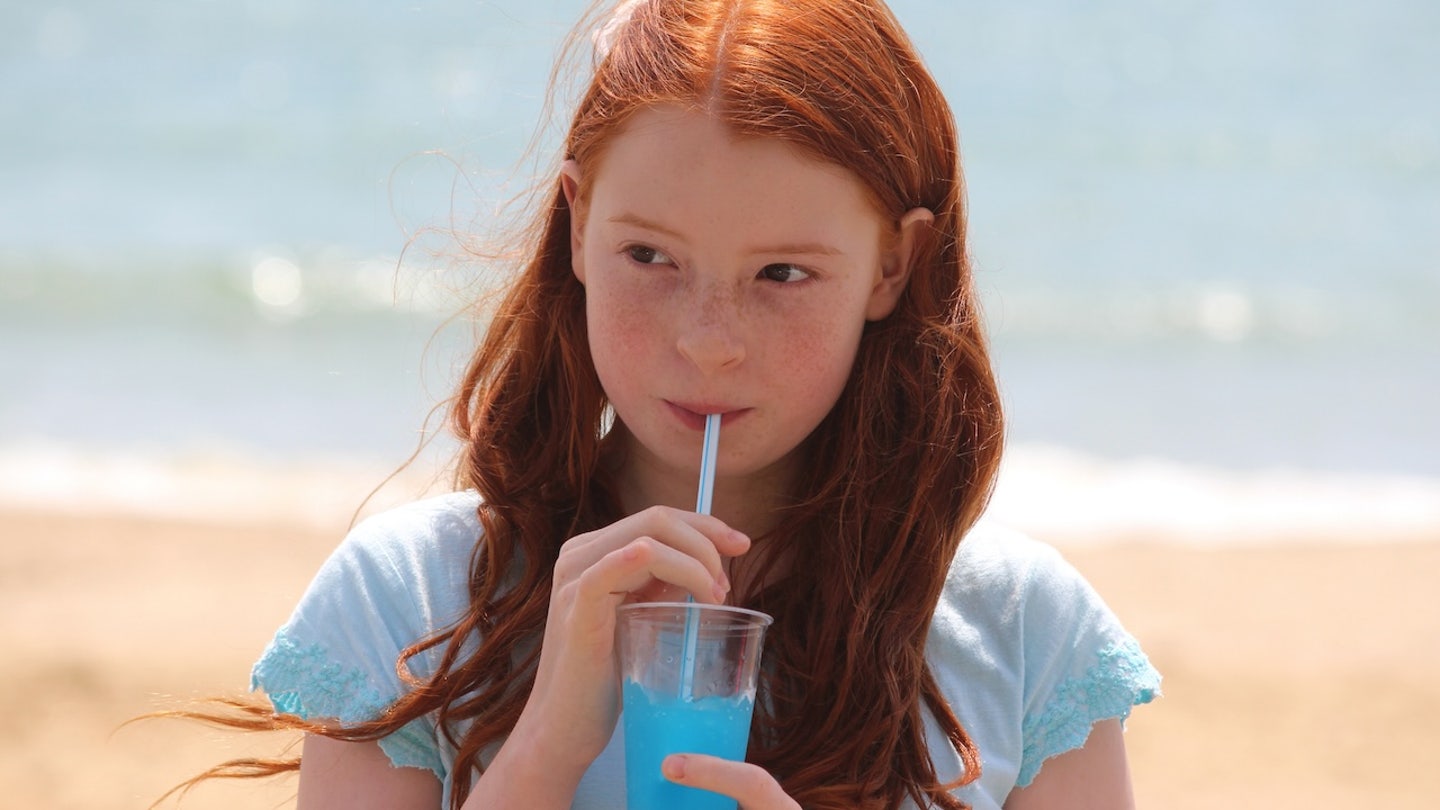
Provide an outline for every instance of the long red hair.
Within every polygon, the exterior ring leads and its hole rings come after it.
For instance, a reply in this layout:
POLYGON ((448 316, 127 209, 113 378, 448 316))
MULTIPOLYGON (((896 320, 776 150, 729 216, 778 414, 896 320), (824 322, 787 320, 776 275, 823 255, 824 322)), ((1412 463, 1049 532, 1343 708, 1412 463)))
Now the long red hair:
MULTIPOLYGON (((960 755, 965 783, 979 776, 979 755, 938 688, 924 656, 927 634, 951 559, 988 500, 1002 451, 1003 420, 971 275, 957 134, 949 107, 892 13, 878 0, 645 0, 624 4, 597 38, 594 74, 575 111, 565 143, 566 156, 592 166, 631 114, 654 104, 682 104, 711 113, 741 136, 779 138, 860 178, 883 216, 896 223, 910 208, 926 207, 936 215, 916 254, 908 287, 890 317, 867 325, 851 376, 836 406, 802 447, 808 471, 773 536, 784 539, 756 550, 785 556, 784 579, 735 596, 737 602, 774 615, 748 758, 771 772, 806 809, 897 808, 908 796, 921 806, 964 807, 937 778, 921 718, 927 709, 960 755)), ((443 648, 441 665, 373 723, 338 731, 286 724, 347 739, 376 739, 430 712, 457 748, 452 806, 459 810, 482 751, 511 731, 532 689, 551 588, 551 570, 564 540, 622 517, 607 474, 607 402, 588 353, 583 289, 571 271, 569 206, 556 183, 534 221, 523 265, 503 299, 451 405, 451 424, 464 444, 457 483, 481 493, 484 534, 470 565, 469 612, 454 629, 405 651, 443 648)))

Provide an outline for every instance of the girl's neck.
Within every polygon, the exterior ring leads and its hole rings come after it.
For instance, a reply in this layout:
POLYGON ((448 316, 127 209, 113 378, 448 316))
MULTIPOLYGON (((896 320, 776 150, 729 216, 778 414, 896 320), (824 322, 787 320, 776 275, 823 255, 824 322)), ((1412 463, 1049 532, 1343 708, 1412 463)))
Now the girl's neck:
MULTIPOLYGON (((779 510, 786 504, 793 480, 793 463, 782 463, 746 476, 716 476, 711 513, 733 528, 743 532, 753 539, 760 538, 776 526, 779 520, 779 510)), ((681 473, 656 463, 653 457, 640 449, 625 454, 613 474, 623 510, 628 515, 652 506, 661 505, 693 511, 697 497, 697 475, 681 473)))

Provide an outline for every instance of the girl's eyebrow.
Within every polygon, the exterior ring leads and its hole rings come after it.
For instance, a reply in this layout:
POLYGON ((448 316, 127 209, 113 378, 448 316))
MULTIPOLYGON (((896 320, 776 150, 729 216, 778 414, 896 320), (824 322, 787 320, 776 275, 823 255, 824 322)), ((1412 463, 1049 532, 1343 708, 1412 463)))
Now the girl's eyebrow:
MULTIPOLYGON (((751 255, 800 255, 833 256, 841 255, 842 251, 838 248, 821 242, 802 242, 750 247, 746 252, 751 255)), ((628 225, 658 233, 680 241, 686 241, 685 236, 676 230, 633 213, 628 212, 607 218, 610 223, 628 225)))
POLYGON ((617 224, 628 225, 655 232, 683 241, 685 237, 677 231, 636 214, 627 212, 608 218, 609 222, 617 224))

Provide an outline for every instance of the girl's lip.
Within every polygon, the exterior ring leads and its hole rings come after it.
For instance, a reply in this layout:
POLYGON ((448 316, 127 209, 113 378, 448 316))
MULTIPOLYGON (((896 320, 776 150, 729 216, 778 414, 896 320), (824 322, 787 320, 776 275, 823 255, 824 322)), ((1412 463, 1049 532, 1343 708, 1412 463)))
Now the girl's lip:
POLYGON ((721 413, 721 423, 723 427, 747 412, 748 408, 734 408, 727 406, 699 403, 679 403, 667 400, 666 403, 688 428, 703 431, 705 426, 706 416, 713 413, 721 413))

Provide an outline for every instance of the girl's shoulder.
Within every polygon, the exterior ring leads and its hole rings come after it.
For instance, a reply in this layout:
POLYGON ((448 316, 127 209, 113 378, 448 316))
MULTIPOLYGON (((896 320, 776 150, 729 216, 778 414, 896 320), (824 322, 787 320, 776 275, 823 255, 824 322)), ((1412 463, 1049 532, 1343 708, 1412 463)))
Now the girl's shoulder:
MULTIPOLYGON (((322 565, 286 623, 277 632, 252 670, 252 689, 263 689, 277 710, 307 718, 353 723, 375 719, 408 688, 398 675, 395 664, 405 649, 443 630, 461 616, 466 607, 466 580, 469 559, 482 534, 477 512, 481 500, 474 492, 455 492, 406 504, 371 516, 353 528, 322 565)), ((443 778, 446 770, 429 720, 422 718, 379 741, 394 764, 426 768, 443 778)), ((406 662, 412 674, 422 677, 433 671, 440 654, 433 648, 406 662)))
POLYGON ((947 577, 947 590, 1009 586, 1026 581, 1035 576, 1053 575, 1056 568, 1068 567, 1057 549, 1022 532, 984 517, 966 534, 951 564, 947 577))
POLYGON ((336 599, 372 599, 378 597, 404 598, 406 592, 437 591, 437 585, 458 575, 463 578, 482 531, 478 515, 480 500, 476 493, 460 491, 435 496, 394 507, 367 517, 352 528, 326 559, 312 581, 302 602, 336 599))
POLYGON ((986 624, 991 629, 1009 637, 1006 626, 1036 618, 1035 610, 1058 609, 1063 602, 1100 600, 1081 574, 1068 563, 1057 549, 1022 532, 987 520, 982 520, 967 533, 950 564, 937 612, 940 617, 964 618, 965 622, 986 624))
MULTIPOLYGON (((383 675, 392 668, 398 652, 456 621, 466 610, 468 563, 482 532, 478 517, 479 497, 472 492, 455 492, 409 503, 368 517, 350 530, 317 571, 286 624, 282 626, 256 673, 263 674, 265 662, 277 658, 312 658, 336 664, 347 658, 368 659, 344 664, 365 663, 383 675)), ((284 666, 293 669, 296 665, 290 660, 284 666)))
POLYGON ((463 612, 469 564, 483 531, 478 515, 481 498, 474 491, 458 491, 429 497, 383 511, 366 518, 350 531, 318 574, 317 583, 329 574, 343 579, 352 591, 360 584, 359 592, 375 600, 389 597, 401 606, 417 609, 425 629, 440 627, 463 612))
POLYGON ((950 565, 934 623, 942 634, 966 636, 1028 659, 1029 666, 1075 650, 1082 641, 1101 647, 1133 641, 1119 620, 1083 575, 1054 547, 1009 527, 982 520, 967 534, 950 565))
POLYGON ((457 554, 468 556, 478 541, 481 531, 478 512, 481 501, 479 494, 468 490, 439 494, 394 507, 367 517, 349 532, 337 551, 400 560, 408 557, 418 562, 434 557, 451 557, 457 554))
POLYGON ((1148 702, 1159 694, 1160 678, 1134 638, 1087 580, 1054 547, 1014 530, 983 520, 968 533, 951 563, 927 641, 927 656, 944 696, 979 742, 985 763, 980 782, 998 806, 1013 787, 1029 784, 1046 758, 1082 745, 1092 724, 1103 719, 1128 716, 1132 706, 1148 702))

